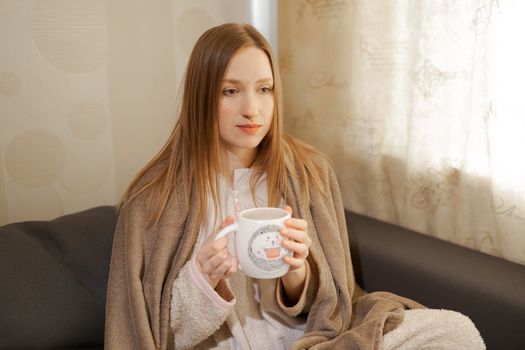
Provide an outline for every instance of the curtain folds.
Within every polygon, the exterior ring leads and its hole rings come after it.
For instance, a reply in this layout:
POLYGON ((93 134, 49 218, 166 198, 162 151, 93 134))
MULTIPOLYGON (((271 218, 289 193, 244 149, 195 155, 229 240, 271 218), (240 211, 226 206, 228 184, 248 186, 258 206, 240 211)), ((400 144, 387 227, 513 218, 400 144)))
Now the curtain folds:
POLYGON ((525 13, 525 4, 517 0, 453 1, 314 0, 279 2, 279 31, 280 57, 285 95, 286 129, 318 147, 334 160, 347 209, 383 220, 525 265, 525 161, 522 153, 525 148, 525 103, 521 85, 525 77, 525 52, 517 39, 525 24, 519 15, 525 13))

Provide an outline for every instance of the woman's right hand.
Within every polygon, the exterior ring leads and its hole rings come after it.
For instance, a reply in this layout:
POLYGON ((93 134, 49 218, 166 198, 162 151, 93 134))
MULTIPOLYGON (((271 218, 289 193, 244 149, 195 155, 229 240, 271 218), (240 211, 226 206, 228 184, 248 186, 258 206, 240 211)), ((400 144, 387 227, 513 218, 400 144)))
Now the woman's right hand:
POLYGON ((212 288, 215 288, 220 280, 226 278, 237 271, 238 262, 236 258, 230 255, 227 248, 228 244, 228 238, 227 236, 217 239, 214 238, 220 230, 234 222, 234 218, 231 216, 227 216, 217 230, 205 240, 197 255, 197 265, 200 271, 212 288))

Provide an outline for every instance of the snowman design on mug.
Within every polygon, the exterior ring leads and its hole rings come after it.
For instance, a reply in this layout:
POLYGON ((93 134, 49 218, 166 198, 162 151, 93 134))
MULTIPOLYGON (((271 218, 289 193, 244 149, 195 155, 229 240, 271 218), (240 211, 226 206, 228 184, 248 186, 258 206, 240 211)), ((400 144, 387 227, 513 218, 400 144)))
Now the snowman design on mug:
POLYGON ((286 250, 281 247, 281 241, 282 239, 279 233, 280 227, 276 225, 268 225, 260 228, 253 233, 248 245, 248 254, 252 262, 258 267, 267 271, 277 270, 285 265, 281 258, 286 255, 286 250))

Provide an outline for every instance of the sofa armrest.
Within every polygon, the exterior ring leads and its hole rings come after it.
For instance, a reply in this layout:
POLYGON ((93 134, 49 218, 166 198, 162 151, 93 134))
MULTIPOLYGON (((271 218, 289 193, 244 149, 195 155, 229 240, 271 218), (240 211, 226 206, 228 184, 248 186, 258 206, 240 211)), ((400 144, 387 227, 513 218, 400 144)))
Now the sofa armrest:
POLYGON ((106 289, 113 236, 116 220, 116 209, 111 206, 103 206, 68 215, 49 221, 31 221, 15 223, 0 227, 0 349, 52 349, 61 348, 76 349, 103 348, 106 289))
POLYGON ((486 343, 488 349, 525 349, 525 337, 523 332, 525 323, 525 266, 514 263, 406 229, 347 211, 346 215, 353 263, 358 283, 368 292, 381 290, 388 291, 413 299, 431 308, 456 310, 470 317, 478 328, 486 343))

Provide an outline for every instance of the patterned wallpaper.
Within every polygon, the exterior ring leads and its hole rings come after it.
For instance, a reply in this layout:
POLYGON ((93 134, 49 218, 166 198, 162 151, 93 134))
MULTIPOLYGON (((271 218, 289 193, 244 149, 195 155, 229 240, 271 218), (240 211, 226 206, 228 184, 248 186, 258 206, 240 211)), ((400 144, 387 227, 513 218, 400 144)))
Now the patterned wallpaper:
POLYGON ((134 174, 162 145, 174 123, 178 88, 192 45, 202 32, 211 26, 230 21, 249 22, 255 17, 251 15, 252 2, 241 0, 204 1, 178 0, 164 1, 84 0, 0 0, 0 143, 0 224, 29 219, 45 219, 103 204, 115 204, 134 174))

